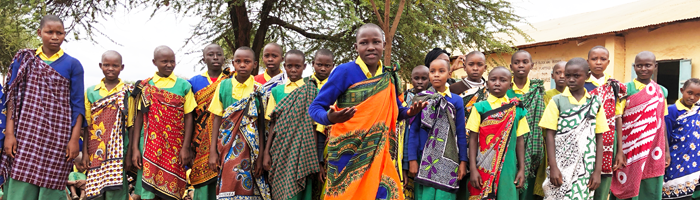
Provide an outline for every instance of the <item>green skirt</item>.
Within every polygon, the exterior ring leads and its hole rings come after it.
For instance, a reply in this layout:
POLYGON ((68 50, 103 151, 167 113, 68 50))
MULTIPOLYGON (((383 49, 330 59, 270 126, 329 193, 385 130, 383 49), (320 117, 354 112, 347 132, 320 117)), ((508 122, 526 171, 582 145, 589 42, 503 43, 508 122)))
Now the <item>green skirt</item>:
POLYGON ((213 181, 209 184, 203 185, 199 187, 195 187, 193 195, 193 200, 211 200, 216 199, 216 190, 217 182, 213 181))
POLYGON ((415 192, 415 200, 449 200, 456 199, 456 193, 452 193, 441 190, 428 186, 426 186, 416 183, 414 192, 415 192))
POLYGON ((55 190, 42 187, 28 183, 9 178, 4 184, 4 189, 3 200, 67 200, 67 195, 66 191, 62 190, 55 190))

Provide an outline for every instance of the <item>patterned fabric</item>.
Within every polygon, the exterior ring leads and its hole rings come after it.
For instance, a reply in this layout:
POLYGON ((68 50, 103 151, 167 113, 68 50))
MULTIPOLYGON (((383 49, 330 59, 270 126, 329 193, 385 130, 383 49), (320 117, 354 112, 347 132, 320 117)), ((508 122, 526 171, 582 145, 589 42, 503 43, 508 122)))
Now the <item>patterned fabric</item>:
MULTIPOLYGON (((397 125, 398 133, 398 144, 400 144, 398 152, 399 160, 401 160, 397 168, 402 170, 407 171, 408 163, 408 151, 406 151, 408 142, 407 138, 407 134, 410 129, 410 125, 414 118, 415 117, 411 117, 411 118, 399 121, 397 125)), ((414 178, 407 176, 402 173, 399 173, 400 177, 404 184, 403 192, 406 200, 414 200, 414 178)), ((413 89, 408 89, 403 93, 404 101, 404 106, 409 106, 413 104, 413 99, 416 95, 413 89)))
POLYGON ((622 83, 610 77, 607 82, 607 83, 588 92, 593 96, 597 96, 602 99, 602 103, 605 113, 608 125, 610 129, 609 131, 602 133, 603 145, 602 171, 601 174, 612 174, 612 166, 614 145, 615 137, 616 113, 615 113, 618 100, 626 96, 627 92, 626 86, 622 83))
POLYGON ((105 191, 122 189, 123 183, 124 136, 126 133, 126 121, 128 113, 127 106, 124 100, 128 98, 128 92, 134 89, 132 85, 124 85, 122 90, 94 102, 91 106, 92 123, 88 126, 89 138, 86 138, 88 146, 88 154, 83 158, 90 160, 87 172, 87 181, 85 190, 87 198, 92 199, 104 194, 105 191))
POLYGON ((179 199, 183 195, 187 188, 186 176, 184 168, 180 166, 178 158, 184 138, 184 108, 185 98, 181 96, 149 84, 150 78, 139 83, 142 90, 141 107, 144 114, 143 130, 142 134, 144 139, 143 166, 143 176, 142 180, 144 189, 154 193, 158 196, 179 199))
POLYGON ((332 108, 338 110, 350 105, 356 106, 357 110, 353 118, 345 122, 334 125, 329 136, 328 149, 328 164, 326 185, 325 200, 334 200, 338 199, 347 200, 382 199, 404 199, 403 192, 403 187, 393 161, 397 144, 395 131, 398 114, 398 107, 396 103, 397 81, 396 72, 397 68, 391 68, 385 67, 385 73, 355 84, 349 87, 346 92, 339 97, 337 102, 338 108, 332 108))
POLYGON ((644 88, 646 89, 628 97, 626 108, 622 117, 623 123, 622 131, 623 145, 622 150, 627 158, 627 166, 614 172, 614 176, 611 188, 612 193, 618 198, 623 199, 639 196, 640 180, 664 175, 665 162, 664 157, 665 140, 664 135, 664 113, 665 101, 661 88, 653 81, 644 88))
MULTIPOLYGON (((544 103, 544 81, 539 79, 531 79, 530 91, 523 96, 522 103, 525 107, 527 111, 526 117, 531 132, 523 136, 525 144, 525 178, 534 178, 537 172, 537 169, 544 155, 543 146, 544 145, 542 131, 537 124, 539 123, 545 108, 544 103)), ((525 185, 526 188, 530 186, 525 185)))
POLYGON ((193 134, 192 143, 195 150, 195 157, 192 170, 189 176, 191 185, 195 186, 206 185, 215 180, 218 175, 218 172, 210 170, 208 166, 209 152, 211 141, 212 119, 212 114, 208 112, 208 108, 211 103, 218 85, 225 79, 230 78, 231 74, 227 70, 223 70, 223 76, 207 86, 197 91, 194 95, 197 105, 194 111, 195 116, 194 119, 195 128, 193 134))
POLYGON ((459 183, 457 179, 457 174, 460 163, 457 141, 455 120, 456 108, 443 96, 436 92, 433 87, 428 90, 422 92, 415 97, 415 100, 428 102, 429 104, 421 113, 421 126, 429 130, 429 138, 425 144, 421 158, 418 174, 415 178, 415 182, 420 184, 449 192, 455 193, 459 187, 459 183))
MULTIPOLYGON (((595 117, 601 105, 598 96, 593 96, 584 104, 560 112, 555 140, 555 155, 558 167, 561 173, 563 181, 562 185, 558 187, 551 184, 550 179, 550 172, 548 167, 546 177, 542 187, 544 191, 545 199, 552 200, 575 199, 592 199, 594 195, 594 191, 590 191, 587 186, 591 175, 595 167, 596 151, 595 117)), ((569 103, 567 98, 560 95, 553 98, 557 106, 569 103)))
POLYGON ((700 171, 700 167, 697 166, 700 161, 700 102, 696 102, 690 110, 680 116, 675 120, 680 126, 672 130, 672 132, 668 133, 671 162, 670 166, 666 168, 662 195, 664 199, 678 199, 692 196, 695 191, 695 187, 699 185, 700 171))
POLYGON ((25 49, 18 51, 13 60, 20 62, 20 67, 15 79, 11 82, 7 79, 5 90, 7 105, 13 116, 15 130, 14 134, 17 142, 17 152, 14 159, 2 154, 1 176, 32 184, 41 187, 57 190, 65 189, 72 163, 66 161, 66 148, 71 136, 71 124, 70 85, 69 81, 50 66, 34 55, 34 50, 25 49))
POLYGON ((509 146, 514 138, 511 134, 515 134, 512 129, 516 120, 516 106, 520 103, 518 99, 511 99, 510 103, 496 109, 486 112, 482 116, 478 137, 476 165, 479 172, 470 172, 480 174, 482 178, 482 185, 481 189, 477 189, 470 184, 467 186, 471 194, 470 199, 495 199, 498 187, 499 180, 508 148, 514 148, 509 146))
POLYGON ((270 150, 272 161, 272 168, 270 172, 270 178, 272 189, 272 197, 275 199, 289 199, 301 191, 305 189, 307 178, 311 174, 318 173, 320 170, 315 138, 314 123, 307 112, 308 108, 318 93, 315 79, 309 79, 307 83, 291 92, 288 96, 281 100, 272 113, 271 117, 275 124, 273 131, 276 133, 270 150))
POLYGON ((217 144, 217 148, 219 155, 220 175, 217 182, 217 199, 222 200, 237 200, 241 199, 264 200, 270 200, 270 189, 266 181, 262 176, 257 178, 253 178, 253 169, 259 155, 259 146, 260 136, 258 130, 258 118, 262 114, 262 110, 261 106, 265 104, 259 100, 263 89, 257 84, 255 84, 255 93, 234 103, 226 109, 223 117, 217 144))
MULTIPOLYGON (((460 97, 462 97, 465 107, 465 119, 468 119, 472 109, 473 105, 477 102, 483 101, 487 99, 488 95, 488 92, 486 87, 475 87, 477 88, 472 88, 468 90, 461 94, 460 93, 460 97)), ((467 131, 467 139, 469 136, 469 131, 467 131)))
POLYGON ((285 72, 281 72, 283 73, 277 75, 273 77, 262 85, 263 89, 263 92, 269 94, 270 89, 271 90, 278 85, 284 85, 284 84, 287 79, 287 75, 285 72))

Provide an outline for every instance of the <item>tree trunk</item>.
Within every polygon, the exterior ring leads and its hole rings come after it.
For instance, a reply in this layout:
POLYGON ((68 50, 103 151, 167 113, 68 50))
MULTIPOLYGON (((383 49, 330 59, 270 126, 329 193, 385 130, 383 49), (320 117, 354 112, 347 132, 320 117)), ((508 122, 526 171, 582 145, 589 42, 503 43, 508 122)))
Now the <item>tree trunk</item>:
POLYGON ((244 0, 237 0, 228 2, 229 18, 230 16, 231 24, 235 27, 233 28, 234 44, 235 46, 231 47, 234 54, 236 49, 243 46, 250 46, 251 32, 252 24, 248 17, 246 5, 244 0))
MULTIPOLYGON (((269 13, 274 6, 276 0, 264 0, 262 8, 260 14, 260 23, 253 40, 252 48, 255 53, 255 60, 261 63, 260 57, 266 38, 267 33, 269 29, 270 23, 269 13)), ((250 72, 256 72, 260 75, 259 69, 260 63, 250 72)))

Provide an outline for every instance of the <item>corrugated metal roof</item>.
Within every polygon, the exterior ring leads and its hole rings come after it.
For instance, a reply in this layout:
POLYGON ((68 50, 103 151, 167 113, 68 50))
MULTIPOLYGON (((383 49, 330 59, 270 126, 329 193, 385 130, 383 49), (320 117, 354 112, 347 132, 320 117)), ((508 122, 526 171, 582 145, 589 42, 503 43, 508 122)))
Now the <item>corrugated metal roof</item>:
POLYGON ((700 17, 700 0, 642 0, 609 8, 560 18, 532 24, 532 27, 528 26, 523 28, 523 31, 529 35, 534 41, 527 42, 521 37, 515 38, 514 45, 520 47, 527 46, 536 46, 539 44, 568 39, 580 38, 586 36, 605 34, 623 31, 631 29, 644 27, 697 18, 700 17))

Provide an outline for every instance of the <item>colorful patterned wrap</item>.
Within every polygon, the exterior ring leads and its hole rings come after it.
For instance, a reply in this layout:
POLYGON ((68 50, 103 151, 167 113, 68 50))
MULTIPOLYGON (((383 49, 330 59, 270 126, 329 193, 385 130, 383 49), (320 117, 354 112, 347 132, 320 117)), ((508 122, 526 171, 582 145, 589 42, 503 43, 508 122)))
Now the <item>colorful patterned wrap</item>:
POLYGON ((662 195, 664 199, 678 199, 691 196, 695 192, 695 188, 699 185, 700 171, 700 167, 697 166, 700 161, 700 102, 696 102, 690 110, 680 116, 675 120, 680 126, 672 130, 672 132, 668 133, 671 162, 670 166, 666 168, 662 195))
POLYGON ((384 67, 384 74, 357 83, 349 87, 346 92, 339 97, 335 110, 354 106, 358 109, 353 118, 345 122, 335 124, 330 133, 328 145, 328 164, 326 185, 325 200, 404 199, 403 186, 394 163, 396 158, 397 140, 396 126, 398 114, 398 107, 396 103, 397 93, 397 85, 396 68, 384 67))
POLYGON ((601 98, 601 102, 604 109, 608 125, 610 129, 609 131, 602 133, 603 141, 603 157, 602 170, 601 174, 610 176, 612 173, 612 164, 614 149, 616 118, 616 110, 617 102, 627 95, 627 87, 622 83, 610 77, 607 82, 607 83, 588 92, 593 96, 597 96, 601 98))
POLYGON ((183 144, 184 136, 184 108, 185 98, 181 96, 149 84, 150 78, 139 83, 142 88, 141 111, 144 112, 143 129, 144 146, 143 159, 143 188, 154 193, 161 198, 172 199, 180 199, 187 189, 186 172, 181 166, 178 157, 183 144))
POLYGON ((561 109, 560 115, 556 132, 555 143, 555 155, 558 167, 561 173, 563 181, 562 185, 558 187, 551 184, 549 167, 546 168, 547 175, 543 183, 544 197, 548 200, 556 200, 593 199, 595 190, 589 190, 587 185, 595 167, 596 155, 596 134, 594 130, 596 126, 595 119, 601 105, 598 96, 594 96, 588 99, 586 103, 576 106, 570 104, 568 98, 561 95, 556 95, 552 99, 561 109))
POLYGON ((661 89, 656 83, 652 81, 641 91, 628 97, 626 108, 622 117, 623 123, 622 131, 623 145, 622 150, 627 158, 627 166, 614 172, 614 176, 611 186, 611 192, 618 198, 622 199, 631 198, 639 195, 640 184, 642 179, 657 177, 664 175, 665 161, 664 157, 665 141, 664 131, 665 127, 664 115, 665 99, 661 89))
POLYGON ((207 110, 213 98, 213 95, 218 85, 224 80, 231 77, 229 70, 223 70, 224 75, 212 83, 196 92, 194 95, 197 105, 194 111, 194 121, 195 128, 193 133, 192 144, 195 150, 195 158, 193 164, 192 170, 189 176, 191 185, 197 186, 202 185, 206 185, 217 180, 218 172, 210 170, 207 163, 209 158, 209 150, 211 142, 212 120, 212 114, 207 110))
POLYGON ((265 103, 259 100, 263 89, 256 83, 254 93, 247 97, 240 100, 227 107, 224 113, 217 143, 217 148, 219 155, 220 175, 217 182, 217 199, 222 200, 270 200, 270 189, 266 181, 262 176, 257 178, 253 177, 253 170, 256 161, 259 155, 259 147, 260 135, 257 127, 259 114, 262 112, 261 106, 265 103))
MULTIPOLYGON (((530 133, 523 136, 525 144, 525 178, 534 178, 537 173, 537 170, 543 157, 544 153, 543 149, 544 145, 542 130, 538 125, 545 109, 544 102, 544 96, 545 92, 544 87, 544 81, 539 79, 531 79, 530 91, 524 95, 522 99, 522 105, 524 105, 527 111, 526 117, 529 125, 530 133)), ((526 182, 525 188, 530 187, 526 182)))
POLYGON ((87 180, 85 192, 88 199, 92 199, 102 195, 105 191, 122 189, 124 168, 123 162, 124 158, 124 134, 126 134, 126 122, 128 113, 126 100, 128 99, 128 92, 133 90, 133 85, 124 85, 122 90, 98 100, 93 103, 91 107, 92 123, 88 125, 89 138, 87 138, 88 150, 88 154, 83 158, 90 160, 87 172, 87 180))

